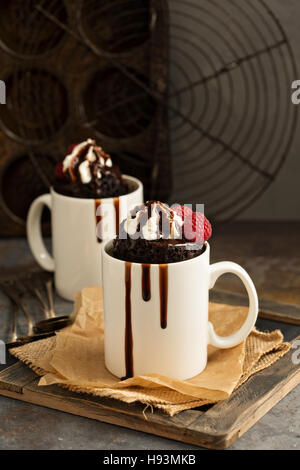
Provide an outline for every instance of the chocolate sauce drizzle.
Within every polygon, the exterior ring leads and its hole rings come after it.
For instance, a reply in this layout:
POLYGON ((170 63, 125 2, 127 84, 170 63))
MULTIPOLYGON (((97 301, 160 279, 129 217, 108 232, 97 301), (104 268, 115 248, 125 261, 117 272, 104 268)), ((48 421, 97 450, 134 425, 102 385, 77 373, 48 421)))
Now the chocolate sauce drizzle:
POLYGON ((160 202, 151 200, 143 204, 136 206, 130 213, 131 219, 136 219, 137 223, 137 232, 141 232, 142 228, 147 224, 150 218, 154 217, 157 228, 157 238, 163 238, 168 239, 172 233, 173 228, 179 235, 181 232, 181 228, 179 224, 178 220, 175 219, 175 215, 174 211, 170 209, 168 205, 160 202))
POLYGON ((166 330, 167 324, 168 301, 168 265, 166 264, 164 265, 160 265, 159 268, 159 275, 160 297, 160 314, 161 328, 166 330))
POLYGON ((132 330, 131 307, 131 269, 132 265, 130 262, 126 262, 125 265, 125 359, 126 377, 121 378, 124 380, 134 376, 133 355, 133 339, 132 330))
POLYGON ((113 203, 114 203, 115 213, 115 226, 116 236, 120 235, 119 234, 120 216, 120 204, 119 197, 115 197, 113 203))
POLYGON ((101 199, 95 199, 95 210, 96 228, 96 235, 98 243, 101 243, 102 241, 102 229, 101 225, 102 215, 100 214, 101 210, 101 199))
POLYGON ((147 302, 151 299, 151 277, 150 279, 151 265, 149 264, 142 264, 142 296, 143 300, 147 302))
POLYGON ((111 156, 104 151, 101 147, 97 146, 95 140, 89 139, 74 146, 71 152, 65 158, 62 164, 62 175, 57 175, 57 180, 55 184, 63 194, 69 195, 82 198, 103 198, 114 197, 126 194, 127 188, 120 171, 119 167, 113 163, 111 156))
POLYGON ((86 160, 89 162, 89 166, 91 173, 96 180, 97 178, 97 170, 101 171, 102 175, 109 173, 110 174, 114 174, 117 179, 121 180, 121 176, 119 170, 116 166, 112 164, 110 155, 104 152, 102 148, 96 145, 95 140, 90 139, 85 142, 76 146, 73 150, 73 155, 72 159, 68 168, 68 173, 70 177, 71 181, 76 182, 74 181, 80 180, 79 169, 80 164, 86 160), (93 161, 88 161, 88 152, 90 149, 94 157, 93 161), (107 161, 111 161, 111 165, 107 166, 107 161))
MULTIPOLYGON (((70 165, 68 169, 68 173, 72 182, 74 182, 80 179, 79 172, 79 165, 85 160, 86 156, 86 152, 90 145, 88 141, 80 148, 77 146, 78 149, 77 152, 75 151, 70 165)), ((94 143, 95 145, 95 141, 90 141, 94 143)))
MULTIPOLYGON (((131 294, 131 278, 132 262, 125 262, 125 365, 126 375, 120 379, 123 381, 134 376, 133 351, 132 315, 131 294)), ((162 329, 166 329, 167 325, 168 297, 168 265, 160 265, 159 268, 160 303, 160 320, 162 329)), ((151 283, 150 278, 151 268, 151 264, 142 264, 142 296, 144 301, 149 301, 151 298, 151 283)))

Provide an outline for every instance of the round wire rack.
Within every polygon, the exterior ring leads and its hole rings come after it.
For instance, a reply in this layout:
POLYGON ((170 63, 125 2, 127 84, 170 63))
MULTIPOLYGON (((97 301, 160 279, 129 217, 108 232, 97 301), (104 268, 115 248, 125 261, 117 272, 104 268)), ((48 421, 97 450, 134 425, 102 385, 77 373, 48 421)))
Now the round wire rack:
MULTIPOLYGON (((260 197, 276 178, 289 153, 297 123, 296 107, 290 104, 290 86, 297 76, 297 68, 291 47, 282 25, 264 0, 171 0, 83 0, 76 3, 76 15, 70 1, 20 0, 0 1, 0 18, 10 17, 12 25, 0 27, 0 47, 23 61, 7 78, 9 91, 7 107, 0 107, 0 124, 5 134, 29 147, 39 144, 60 135, 68 119, 72 92, 63 79, 72 75, 77 88, 81 86, 79 107, 81 121, 77 124, 97 137, 124 144, 124 151, 113 152, 122 169, 140 173, 153 198, 158 185, 167 184, 163 179, 157 181, 159 162, 164 157, 157 146, 155 155, 152 148, 136 151, 135 142, 157 119, 157 109, 162 110, 168 117, 169 165, 169 202, 204 203, 206 213, 213 218, 229 220, 241 213, 260 197), (26 64, 26 59, 44 57, 55 50, 55 69, 39 68, 37 59, 34 67, 26 64), (141 70, 140 63, 145 59, 145 47, 155 59, 156 67, 151 62, 141 70), (168 43, 168 56, 164 54, 161 42, 154 39, 158 28, 164 28, 159 37, 168 43), (74 45, 60 55, 59 46, 71 37, 74 45), (97 67, 84 69, 89 55, 98 60, 97 67), (168 69, 167 79, 160 79, 160 70, 168 69), (26 24, 28 33, 20 35, 19 29, 26 24), (73 66, 82 63, 80 70, 73 66)), ((159 129, 159 121, 152 129, 159 129)))
POLYGON ((290 101, 290 85, 297 73, 294 57, 285 32, 274 14, 262 0, 229 0, 187 1, 175 0, 170 3, 170 78, 170 128, 174 181, 172 198, 183 202, 204 203, 206 212, 210 215, 224 220, 232 218, 246 209, 263 193, 276 178, 288 154, 296 128, 297 113, 290 101))

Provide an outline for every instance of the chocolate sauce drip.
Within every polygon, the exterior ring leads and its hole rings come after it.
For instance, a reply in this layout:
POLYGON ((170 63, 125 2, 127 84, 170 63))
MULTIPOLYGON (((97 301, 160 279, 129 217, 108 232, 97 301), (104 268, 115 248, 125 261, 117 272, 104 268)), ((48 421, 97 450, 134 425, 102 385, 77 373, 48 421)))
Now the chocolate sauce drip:
POLYGON ((120 216, 120 204, 119 197, 115 197, 113 203, 114 203, 115 215, 116 219, 115 226, 116 235, 118 236, 119 234, 120 216))
POLYGON ((131 307, 131 270, 132 264, 126 261, 125 266, 125 315, 126 313, 125 320, 125 360, 126 374, 126 378, 134 377, 133 356, 133 341, 132 330, 131 307))
POLYGON ((101 224, 102 216, 100 213, 101 209, 101 200, 99 199, 95 199, 95 209, 96 227, 96 234, 98 243, 101 243, 102 241, 102 233, 101 224))
POLYGON ((142 297, 144 301, 149 301, 151 298, 151 277, 150 279, 151 265, 149 264, 143 264, 142 267, 142 297))
POLYGON ((160 297, 160 312, 161 328, 164 329, 167 327, 167 323, 168 301, 168 265, 160 265, 159 268, 159 275, 160 297))

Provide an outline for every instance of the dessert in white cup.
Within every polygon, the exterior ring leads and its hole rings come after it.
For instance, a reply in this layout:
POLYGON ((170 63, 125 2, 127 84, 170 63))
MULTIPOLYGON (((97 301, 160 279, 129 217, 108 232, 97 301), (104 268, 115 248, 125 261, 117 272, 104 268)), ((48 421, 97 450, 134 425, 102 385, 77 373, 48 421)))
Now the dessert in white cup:
MULTIPOLYGON (((143 233, 149 234, 149 228, 155 221, 148 221, 154 217, 157 221, 157 225, 152 227, 152 236, 134 238, 132 218, 139 217, 139 208, 135 209, 121 225, 120 233, 124 238, 119 237, 104 244, 102 258, 105 332, 105 363, 108 370, 119 378, 127 378, 137 375, 158 374, 181 380, 191 378, 204 370, 207 362, 207 344, 220 348, 231 348, 242 342, 251 331, 256 321, 258 310, 258 301, 256 291, 252 281, 244 269, 235 263, 226 261, 210 265, 210 248, 204 232, 203 247, 182 235, 180 239, 173 238, 176 230, 170 225, 169 233, 163 233, 160 227, 164 225, 162 218, 166 221, 165 226, 175 220, 177 215, 160 203, 155 203, 161 213, 153 215, 153 211, 147 208, 144 214, 149 213, 149 217, 144 218, 142 224, 135 224, 138 231, 143 234, 142 226, 149 226, 143 233), (232 273, 237 275, 245 285, 249 298, 249 312, 244 324, 238 331, 227 337, 219 337, 215 332, 213 325, 208 321, 209 291, 214 285, 218 277, 226 273, 232 273), (149 263, 149 258, 156 261, 162 246, 169 250, 170 262, 158 263, 149 263), (127 232, 127 239, 123 231, 127 232), (147 253, 147 247, 151 254, 147 253)), ((185 225, 178 222, 177 228, 185 225)))
POLYGON ((89 139, 84 142, 75 146, 58 167, 58 181, 54 188, 51 188, 50 193, 38 197, 31 205, 27 219, 27 235, 30 247, 35 258, 42 267, 49 271, 54 271, 55 283, 57 291, 61 296, 68 300, 74 300, 74 293, 86 286, 102 285, 101 270, 101 244, 107 239, 112 238, 118 234, 120 221, 125 217, 129 209, 143 201, 143 184, 137 179, 120 173, 117 167, 113 164, 109 155, 104 153, 101 148, 96 146, 93 140, 89 139), (48 252, 43 241, 41 231, 41 216, 45 204, 51 211, 52 245, 53 256, 48 252))

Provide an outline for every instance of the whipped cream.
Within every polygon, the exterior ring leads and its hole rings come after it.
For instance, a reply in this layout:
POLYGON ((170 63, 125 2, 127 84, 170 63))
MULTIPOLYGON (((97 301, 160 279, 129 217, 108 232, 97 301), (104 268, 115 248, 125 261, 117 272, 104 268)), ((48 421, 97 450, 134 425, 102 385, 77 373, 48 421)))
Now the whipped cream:
POLYGON ((139 236, 149 241, 163 239, 178 239, 182 238, 182 232, 181 228, 183 225, 183 220, 172 210, 165 204, 154 201, 148 201, 145 205, 137 206, 134 210, 129 212, 128 216, 124 223, 124 230, 131 238, 139 236))
MULTIPOLYGON (((74 169, 78 164, 78 173, 82 184, 86 184, 90 183, 93 177, 92 166, 98 163, 103 168, 113 168, 113 163, 111 157, 103 151, 101 147, 97 146, 95 140, 91 139, 87 139, 87 140, 78 144, 73 148, 71 153, 67 155, 63 161, 63 172, 69 172, 72 180, 75 181, 76 177, 74 173, 74 169)), ((101 168, 97 168, 96 175, 98 179, 102 178, 101 168)))
POLYGON ((84 160, 79 166, 79 172, 81 180, 81 182, 84 184, 89 184, 92 178, 90 168, 90 163, 88 160, 84 160))

